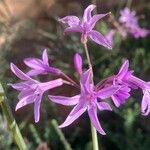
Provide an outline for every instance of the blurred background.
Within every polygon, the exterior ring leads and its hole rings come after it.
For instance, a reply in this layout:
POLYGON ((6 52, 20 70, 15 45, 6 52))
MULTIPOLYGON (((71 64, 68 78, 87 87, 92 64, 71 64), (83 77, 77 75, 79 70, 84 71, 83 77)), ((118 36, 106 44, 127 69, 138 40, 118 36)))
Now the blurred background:
MULTIPOLYGON (((96 27, 98 31, 99 31, 105 35, 110 29, 117 29, 113 22, 117 22, 120 15, 120 10, 126 7, 128 7, 137 12, 137 16, 139 16, 139 22, 140 26, 145 28, 150 29, 150 0, 96 0, 91 1, 89 0, 18 0, 0 0, 0 79, 5 89, 9 104, 18 124, 29 150, 35 149, 40 150, 92 150, 91 136, 89 119, 86 113, 85 114, 68 127, 61 130, 57 129, 57 121, 58 124, 62 123, 67 116, 71 109, 60 105, 56 105, 48 101, 46 95, 43 99, 41 109, 41 117, 39 123, 35 124, 33 117, 33 106, 29 105, 15 112, 15 106, 18 100, 17 97, 18 92, 7 86, 7 83, 13 83, 19 81, 11 72, 9 68, 10 61, 14 63, 24 71, 28 71, 22 59, 29 57, 41 57, 41 54, 44 48, 48 48, 50 62, 55 66, 59 67, 71 77, 76 80, 78 80, 74 71, 72 58, 75 52, 79 52, 85 59, 83 48, 80 42, 80 36, 77 34, 70 34, 64 37, 62 25, 57 21, 58 17, 62 17, 68 15, 76 15, 81 17, 84 9, 90 4, 93 3, 97 5, 97 12, 100 13, 112 12, 114 16, 114 20, 111 20, 107 17, 98 23, 96 27)), ((142 95, 136 92, 127 102, 118 109, 114 108, 114 112, 99 112, 99 118, 107 134, 105 137, 98 134, 99 145, 101 150, 150 150, 150 116, 144 117, 140 115, 140 106, 142 95)), ((102 47, 92 42, 88 43, 90 54, 94 68, 95 79, 95 84, 105 77, 117 73, 122 61, 127 57, 130 61, 130 68, 134 70, 137 76, 147 81, 150 81, 150 36, 143 38, 136 39, 130 35, 127 35, 125 39, 117 32, 113 39, 113 50, 109 51, 102 47)), ((7 127, 7 123, 0 109, 0 150, 18 149, 17 148, 7 127)), ((66 86, 62 88, 58 88, 57 93, 69 96, 75 94, 75 89, 66 86)), ((44 82, 45 80, 56 78, 50 75, 48 76, 42 76, 38 79, 44 82)), ((87 62, 84 58, 84 67, 87 67, 87 62)), ((52 90, 50 94, 55 94, 56 90, 52 90)))

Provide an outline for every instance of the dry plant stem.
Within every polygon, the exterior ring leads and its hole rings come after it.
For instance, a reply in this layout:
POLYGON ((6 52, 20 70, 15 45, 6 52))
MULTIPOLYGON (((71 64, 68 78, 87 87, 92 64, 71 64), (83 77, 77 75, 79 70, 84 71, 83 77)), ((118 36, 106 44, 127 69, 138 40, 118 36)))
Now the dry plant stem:
MULTIPOLYGON (((91 122, 91 130, 92 136, 93 150, 99 150, 98 145, 98 143, 97 132, 95 128, 92 124, 91 122)), ((87 45, 87 43, 83 43, 86 55, 88 62, 89 67, 91 70, 91 78, 93 83, 94 83, 93 78, 93 71, 91 62, 88 50, 87 45)))
POLYGON ((12 114, 8 105, 6 101, 6 99, 3 88, 0 82, 0 104, 2 111, 6 118, 8 126, 10 130, 10 132, 11 132, 15 142, 16 142, 17 146, 18 146, 19 150, 27 150, 27 148, 23 138, 21 134, 18 126, 12 114))

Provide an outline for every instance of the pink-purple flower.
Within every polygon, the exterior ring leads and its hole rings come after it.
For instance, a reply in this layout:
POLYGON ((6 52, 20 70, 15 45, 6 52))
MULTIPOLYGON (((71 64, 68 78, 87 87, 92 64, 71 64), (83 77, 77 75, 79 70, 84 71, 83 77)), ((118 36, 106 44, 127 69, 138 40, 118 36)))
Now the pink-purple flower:
POLYGON ((119 90, 120 86, 116 86, 112 85, 104 88, 102 88, 99 90, 97 90, 92 82, 91 77, 91 71, 90 69, 84 72, 82 70, 82 59, 79 54, 76 54, 74 59, 75 63, 75 66, 79 66, 77 67, 78 69, 77 70, 80 75, 80 94, 76 95, 72 97, 58 96, 49 95, 49 99, 54 102, 60 104, 68 106, 75 105, 73 109, 70 113, 66 119, 64 123, 59 126, 60 128, 65 127, 69 125, 75 121, 78 118, 86 111, 88 111, 88 114, 93 125, 97 130, 97 131, 103 135, 105 134, 105 133, 100 124, 98 120, 97 113, 97 109, 101 110, 107 110, 111 111, 112 110, 109 104, 104 101, 103 100, 108 98, 112 96, 113 94, 119 90))
POLYGON ((50 66, 49 63, 47 51, 47 50, 46 48, 43 52, 42 57, 42 59, 34 58, 26 58, 24 61, 24 62, 27 66, 31 68, 31 70, 27 73, 29 76, 33 76, 41 74, 46 74, 50 73, 59 75, 61 72, 61 70, 57 68, 50 66))
POLYGON ((20 94, 18 96, 19 101, 16 106, 16 111, 24 106, 29 104, 34 103, 34 116, 35 122, 38 122, 40 117, 40 108, 42 97, 44 93, 45 92, 56 87, 58 87, 62 85, 63 84, 63 80, 61 78, 54 80, 50 80, 52 81, 42 83, 31 78, 26 74, 24 73, 12 63, 10 66, 11 70, 19 79, 23 80, 22 82, 14 84, 10 84, 13 88, 20 91, 20 94))
POLYGON ((120 12, 121 15, 119 19, 120 22, 123 23, 124 26, 126 31, 131 34, 136 38, 145 37, 150 33, 149 30, 145 29, 140 27, 138 23, 138 18, 136 17, 136 13, 135 11, 131 11, 130 9, 126 7, 127 8, 125 8, 122 10, 120 12))
POLYGON ((67 24, 68 27, 66 28, 64 32, 77 32, 81 33, 81 41, 82 43, 86 43, 88 39, 88 37, 93 41, 100 45, 101 45, 109 49, 113 48, 112 47, 108 40, 102 34, 95 30, 94 29, 95 26, 98 21, 104 17, 110 14, 111 13, 101 14, 97 14, 92 16, 92 12, 96 6, 94 5, 89 5, 84 11, 84 12, 82 20, 81 20, 76 16, 67 16, 63 18, 59 19, 59 21, 65 24, 67 24))
POLYGON ((91 71, 90 69, 85 72, 81 74, 80 81, 80 91, 81 93, 72 97, 56 96, 49 95, 49 99, 54 102, 59 104, 66 105, 75 105, 73 109, 70 113, 66 119, 64 123, 59 126, 61 128, 65 127, 69 125, 75 121, 78 118, 87 110, 88 112, 88 114, 93 125, 97 130, 100 134, 105 135, 105 133, 100 124, 97 115, 97 109, 101 110, 106 110, 110 111, 112 110, 109 104, 101 100, 103 100, 108 98, 120 88, 119 86, 112 86, 104 88, 98 91, 96 91, 94 86, 91 81, 91 71))

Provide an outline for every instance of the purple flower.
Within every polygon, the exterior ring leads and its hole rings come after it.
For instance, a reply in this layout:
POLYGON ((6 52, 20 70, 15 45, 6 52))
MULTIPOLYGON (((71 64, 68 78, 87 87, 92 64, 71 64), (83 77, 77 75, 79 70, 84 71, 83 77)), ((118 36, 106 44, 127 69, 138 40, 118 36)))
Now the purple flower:
POLYGON ((126 8, 120 12, 121 16, 120 15, 119 21, 124 24, 126 31, 133 35, 135 38, 145 37, 150 33, 149 30, 142 28, 138 25, 138 18, 136 16, 136 12, 134 11, 132 11, 128 8, 126 8))
MULTIPOLYGON (((141 106, 141 111, 143 115, 148 115, 150 112, 150 82, 146 82, 133 75, 133 71, 130 71, 129 68, 129 62, 130 61, 126 60, 121 67, 118 74, 117 75, 112 77, 114 86, 117 85, 121 87, 117 92, 112 95, 112 99, 115 105, 118 107, 126 101, 130 96, 129 92, 130 92, 132 88, 133 90, 138 89, 140 88, 143 92, 143 96, 141 106)), ((104 84, 110 85, 107 82, 104 84)))
POLYGON ((51 73, 59 75, 61 72, 61 70, 57 68, 52 67, 49 65, 48 58, 47 50, 45 49, 43 52, 42 56, 42 60, 37 58, 28 58, 24 60, 24 62, 28 67, 32 68, 27 74, 30 76, 36 76, 34 75, 44 74, 51 73))
POLYGON ((24 73, 19 69, 12 63, 11 63, 10 67, 12 72, 20 79, 23 80, 22 82, 14 84, 10 84, 13 88, 20 91, 20 94, 18 96, 19 101, 17 105, 16 106, 16 111, 20 108, 24 106, 29 104, 34 103, 34 116, 35 122, 38 122, 40 117, 40 106, 43 94, 46 91, 62 85, 63 84, 63 80, 59 78, 59 79, 54 80, 47 82, 42 83, 35 80, 31 78, 27 75, 24 73))
POLYGON ((129 79, 129 82, 136 86, 138 88, 142 89, 143 93, 143 96, 141 105, 141 109, 142 115, 143 115, 147 116, 150 112, 150 82, 146 82, 132 75, 129 79))
POLYGON ((121 23, 125 23, 127 27, 128 26, 132 26, 130 25, 134 26, 132 25, 137 26, 138 26, 138 20, 136 16, 136 12, 135 11, 131 11, 130 9, 126 7, 125 9, 124 7, 124 9, 120 11, 121 16, 120 16, 119 20, 121 23))
POLYGON ((61 128, 65 127, 69 125, 75 121, 78 118, 87 110, 88 112, 88 114, 93 125, 97 130, 100 134, 105 135, 105 133, 100 124, 97 115, 97 108, 100 110, 107 110, 111 111, 112 110, 109 104, 101 100, 108 98, 119 89, 119 86, 111 86, 106 88, 100 89, 102 90, 97 91, 91 81, 91 71, 90 69, 80 75, 80 91, 81 93, 72 97, 59 96, 55 96, 49 95, 49 99, 54 102, 60 104, 69 106, 74 105, 75 105, 73 109, 70 113, 66 119, 64 123, 59 126, 61 128))
POLYGON ((91 14, 93 10, 96 6, 94 5, 90 5, 84 10, 83 19, 81 20, 76 16, 67 16, 63 18, 59 19, 59 21, 63 23, 68 25, 69 26, 65 29, 65 33, 68 32, 80 32, 81 34, 81 42, 86 44, 88 36, 91 40, 92 40, 98 44, 103 46, 109 49, 111 49, 112 48, 110 44, 107 40, 102 34, 97 31, 93 29, 98 21, 107 15, 111 14, 109 13, 103 14, 99 14, 92 16, 92 14, 91 14))

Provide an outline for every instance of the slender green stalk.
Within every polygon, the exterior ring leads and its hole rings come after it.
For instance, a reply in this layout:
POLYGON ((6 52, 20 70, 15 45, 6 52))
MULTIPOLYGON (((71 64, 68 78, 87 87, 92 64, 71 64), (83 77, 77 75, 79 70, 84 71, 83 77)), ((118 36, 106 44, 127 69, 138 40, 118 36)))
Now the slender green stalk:
MULTIPOLYGON (((98 145, 98 143, 97 132, 95 128, 92 124, 91 122, 91 130, 92 136, 93 150, 99 150, 98 145)), ((90 58, 89 51, 88 53, 87 43, 83 43, 86 55, 88 62, 89 67, 91 70, 91 74, 92 74, 91 78, 93 83, 94 83, 93 78, 93 73, 92 64, 90 58)))
POLYGON ((2 111, 5 116, 6 117, 8 126, 11 132, 15 142, 16 142, 17 145, 20 150, 26 150, 27 148, 23 138, 21 134, 18 126, 13 116, 7 103, 7 99, 6 99, 4 91, 2 86, 0 82, 0 105, 2 109, 2 111))
POLYGON ((64 146, 65 150, 72 150, 72 149, 70 145, 64 136, 64 135, 61 130, 61 129, 58 128, 58 124, 56 120, 53 119, 51 122, 52 125, 56 132, 56 133, 59 137, 61 141, 64 146))

